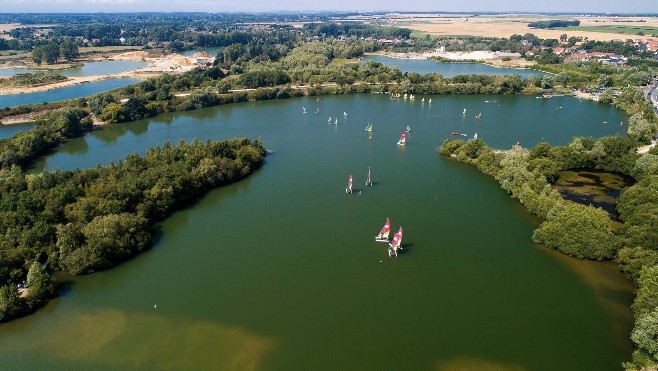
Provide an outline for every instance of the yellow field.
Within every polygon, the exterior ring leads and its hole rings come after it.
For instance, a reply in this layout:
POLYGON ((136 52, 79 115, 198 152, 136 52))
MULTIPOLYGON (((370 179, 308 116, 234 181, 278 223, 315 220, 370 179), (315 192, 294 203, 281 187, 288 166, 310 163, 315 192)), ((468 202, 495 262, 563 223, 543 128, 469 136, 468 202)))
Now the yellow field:
MULTIPOLYGON (((658 17, 614 17, 604 16, 526 15, 490 15, 470 16, 458 14, 398 14, 392 13, 379 18, 383 18, 394 26, 409 28, 424 33, 437 36, 463 36, 467 35, 497 37, 508 37, 514 34, 522 35, 526 33, 531 33, 543 39, 551 38, 559 39, 560 35, 567 33, 568 37, 573 36, 602 41, 644 38, 650 38, 650 35, 640 36, 588 31, 536 29, 532 29, 526 26, 529 22, 545 20, 579 20, 582 26, 615 26, 658 27, 658 17)), ((366 16, 361 18, 365 21, 369 21, 366 16)))

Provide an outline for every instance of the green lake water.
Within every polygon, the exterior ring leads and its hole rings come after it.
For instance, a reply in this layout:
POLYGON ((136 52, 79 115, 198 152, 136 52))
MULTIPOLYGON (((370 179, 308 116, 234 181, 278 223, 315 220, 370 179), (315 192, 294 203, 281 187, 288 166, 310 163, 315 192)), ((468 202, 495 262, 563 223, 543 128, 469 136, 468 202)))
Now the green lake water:
POLYGON ((632 286, 612 264, 579 261, 533 244, 529 238, 539 221, 477 169, 438 155, 436 148, 453 132, 475 133, 495 148, 506 148, 520 141, 529 147, 543 139, 560 146, 576 135, 612 135, 625 132, 625 115, 610 107, 566 97, 545 100, 526 96, 432 96, 433 104, 389 99, 377 94, 298 99, 238 104, 162 116, 149 120, 111 126, 68 142, 31 169, 67 169, 104 164, 166 140, 223 139, 239 136, 260 137, 270 152, 263 167, 244 181, 213 191, 187 209, 178 212, 159 225, 153 249, 112 270, 81 277, 61 277, 68 283, 60 296, 34 315, 0 326, 0 358, 4 369, 33 369, 404 370, 498 369, 524 370, 617 370, 630 356, 632 286), (373 241, 388 216, 394 231, 404 226, 403 255, 389 259, 384 244, 373 241), (406 148, 395 145, 406 125, 412 126, 406 148), (344 193, 349 173, 354 175, 355 194, 344 193), (372 169, 374 187, 364 187, 368 167, 372 169), (371 140, 364 128, 371 121, 374 129, 371 140), (328 116, 339 117, 337 125, 327 125, 328 116))

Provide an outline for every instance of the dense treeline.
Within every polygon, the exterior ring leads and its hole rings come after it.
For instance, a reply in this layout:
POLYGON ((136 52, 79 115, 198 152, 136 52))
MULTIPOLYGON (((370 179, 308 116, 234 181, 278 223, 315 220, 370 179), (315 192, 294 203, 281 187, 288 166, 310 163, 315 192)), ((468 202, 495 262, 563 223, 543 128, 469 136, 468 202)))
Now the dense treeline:
POLYGON ((632 361, 623 365, 630 370, 655 365, 658 360, 658 270, 658 182, 658 155, 654 153, 639 155, 635 150, 637 143, 632 136, 624 137, 606 137, 596 140, 589 138, 575 138, 568 146, 552 147, 546 143, 541 143, 529 151, 520 147, 515 147, 510 151, 496 152, 487 147, 481 140, 471 140, 465 143, 458 140, 445 140, 439 151, 444 155, 453 155, 460 161, 475 165, 483 172, 494 177, 506 191, 519 200, 529 211, 545 220, 535 231, 532 237, 533 241, 559 250, 566 254, 580 258, 600 260, 615 259, 622 269, 638 286, 637 294, 632 307, 636 320, 631 336, 636 348, 632 361), (601 209, 565 201, 551 185, 563 169, 593 168, 626 174, 638 180, 636 184, 624 190, 617 203, 617 209, 623 224, 618 228, 613 230, 609 215, 601 209))
POLYGON ((247 139, 234 139, 220 142, 181 142, 175 147, 166 142, 163 146, 149 149, 143 157, 133 153, 117 164, 84 170, 43 172, 39 174, 27 175, 16 166, 0 169, 0 308, 0 322, 33 310, 53 293, 54 286, 51 271, 63 270, 72 274, 89 273, 111 267, 150 247, 152 224, 211 189, 243 178, 262 164, 266 152, 259 141, 253 142, 247 139))
POLYGON ((76 136, 91 128, 92 123, 85 112, 79 108, 74 107, 70 107, 60 111, 52 111, 36 121, 36 125, 35 129, 16 133, 12 137, 8 138, 0 139, 0 169, 8 169, 15 165, 22 166, 30 162, 47 151, 55 147, 61 143, 67 138, 76 136))
POLYGON ((569 27, 576 27, 580 25, 580 21, 578 20, 568 21, 570 20, 549 20, 545 21, 540 21, 530 22, 527 27, 536 28, 548 28, 569 27))
POLYGON ((407 39, 410 37, 412 30, 407 28, 378 26, 359 23, 345 23, 341 24, 335 23, 307 23, 302 28, 308 33, 314 36, 329 36, 333 37, 346 36, 353 36, 365 38, 370 37, 376 38, 399 39, 407 39))

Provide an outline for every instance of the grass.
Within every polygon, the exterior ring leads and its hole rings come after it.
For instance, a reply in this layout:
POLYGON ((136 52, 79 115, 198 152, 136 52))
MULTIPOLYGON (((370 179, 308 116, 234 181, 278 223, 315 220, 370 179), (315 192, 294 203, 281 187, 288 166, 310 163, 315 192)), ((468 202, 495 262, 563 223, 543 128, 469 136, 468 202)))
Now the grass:
POLYGON ((612 33, 630 35, 637 35, 642 32, 646 36, 650 36, 653 34, 658 34, 658 27, 642 26, 634 26, 612 25, 603 25, 601 26, 587 26, 567 27, 559 28, 557 29, 568 31, 582 31, 595 32, 612 33))

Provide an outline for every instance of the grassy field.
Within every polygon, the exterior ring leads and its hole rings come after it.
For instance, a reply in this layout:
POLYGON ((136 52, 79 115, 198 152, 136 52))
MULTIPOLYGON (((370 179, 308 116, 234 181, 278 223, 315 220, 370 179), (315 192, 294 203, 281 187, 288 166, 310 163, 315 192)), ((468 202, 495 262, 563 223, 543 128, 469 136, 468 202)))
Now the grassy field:
POLYGON ((572 27, 556 28, 565 31, 579 31, 592 32, 611 33, 629 35, 640 35, 642 34, 646 36, 658 35, 658 27, 640 26, 611 25, 610 25, 603 25, 599 26, 582 26, 572 27))

